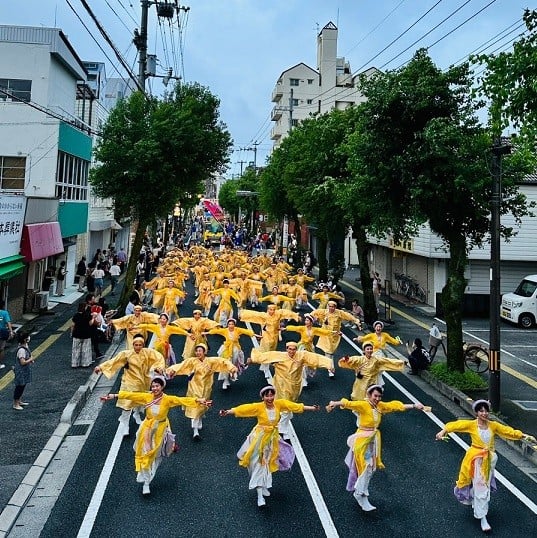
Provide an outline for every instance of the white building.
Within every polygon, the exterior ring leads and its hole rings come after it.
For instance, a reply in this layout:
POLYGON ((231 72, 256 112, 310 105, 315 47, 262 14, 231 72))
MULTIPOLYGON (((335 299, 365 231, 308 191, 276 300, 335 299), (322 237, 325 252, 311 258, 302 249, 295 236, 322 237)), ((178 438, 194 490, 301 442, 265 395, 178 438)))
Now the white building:
MULTIPOLYGON (((447 278, 447 266, 449 262, 449 253, 445 249, 440 238, 426 224, 421 226, 418 235, 403 243, 395 244, 391 239, 379 240, 372 240, 371 269, 378 272, 383 280, 395 290, 397 285, 395 273, 403 274, 414 278, 426 292, 426 303, 441 309, 439 296, 447 278)), ((525 275, 537 273, 537 251, 534 247, 537 234, 537 217, 525 216, 520 226, 516 225, 512 216, 507 215, 501 218, 502 225, 514 228, 518 234, 508 242, 502 240, 500 250, 501 294, 513 291, 525 275)), ((490 245, 486 244, 483 248, 473 248, 469 254, 469 263, 466 269, 465 276, 468 282, 465 292, 464 310, 470 314, 487 314, 489 309, 490 275, 490 245)), ((524 183, 520 185, 520 192, 527 196, 528 201, 537 201, 537 175, 526 176, 524 183)), ((354 247, 350 264, 357 263, 354 247)))
POLYGON ((45 270, 52 266, 58 267, 61 261, 66 261, 68 272, 67 286, 73 281, 77 259, 76 247, 78 236, 87 232, 88 214, 88 173, 91 159, 92 143, 89 126, 78 118, 76 107, 77 94, 87 91, 87 73, 82 62, 65 36, 59 29, 35 27, 0 26, 0 157, 2 161, 0 175, 0 194, 24 196, 26 209, 20 249, 25 265, 22 271, 4 274, 1 283, 2 298, 7 299, 13 317, 34 307, 34 295, 41 290, 45 270))
POLYGON ((365 99, 358 88, 359 75, 375 72, 374 68, 369 69, 360 74, 352 75, 350 64, 345 58, 337 56, 337 45, 338 31, 336 26, 331 21, 322 29, 317 38, 317 69, 313 69, 304 63, 300 63, 282 72, 277 81, 272 94, 272 101, 275 105, 272 110, 271 118, 275 123, 270 135, 274 143, 274 148, 278 147, 289 131, 303 120, 316 113, 324 113, 334 109, 342 110, 365 99))

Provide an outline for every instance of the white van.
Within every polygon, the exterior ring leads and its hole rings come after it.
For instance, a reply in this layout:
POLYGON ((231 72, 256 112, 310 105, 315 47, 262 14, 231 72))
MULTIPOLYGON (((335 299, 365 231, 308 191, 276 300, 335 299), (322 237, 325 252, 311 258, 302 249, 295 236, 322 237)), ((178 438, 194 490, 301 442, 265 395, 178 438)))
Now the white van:
POLYGON ((529 328, 536 324, 537 316, 537 275, 527 275, 521 282, 513 293, 503 294, 500 312, 500 318, 517 324, 524 328, 529 328))

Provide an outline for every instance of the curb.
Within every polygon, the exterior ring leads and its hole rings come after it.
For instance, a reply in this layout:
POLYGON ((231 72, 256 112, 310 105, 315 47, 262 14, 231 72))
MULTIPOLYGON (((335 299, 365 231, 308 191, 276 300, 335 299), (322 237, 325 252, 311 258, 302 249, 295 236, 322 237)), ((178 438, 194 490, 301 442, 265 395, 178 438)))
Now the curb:
MULTIPOLYGON (((93 392, 102 374, 92 373, 86 383, 79 387, 63 411, 58 425, 41 452, 32 465, 0 515, 0 538, 6 537, 16 523, 19 515, 31 497, 50 463, 55 456, 70 428, 87 402, 89 397, 93 392)), ((107 351, 107 357, 114 356, 124 339, 117 337, 107 351)))
MULTIPOLYGON (((471 416, 475 416, 472 407, 473 400, 468 396, 462 392, 446 384, 432 376, 430 372, 425 370, 419 372, 419 377, 435 389, 441 394, 457 405, 471 416)), ((537 448, 525 442, 502 439, 503 441, 517 452, 530 463, 537 466, 537 448)), ((396 358, 406 360, 406 357, 393 347, 387 345, 387 351, 396 358)), ((500 418, 492 413, 491 416, 497 421, 505 425, 508 425, 500 418)), ((355 285, 352 283, 341 279, 347 284, 355 285)))

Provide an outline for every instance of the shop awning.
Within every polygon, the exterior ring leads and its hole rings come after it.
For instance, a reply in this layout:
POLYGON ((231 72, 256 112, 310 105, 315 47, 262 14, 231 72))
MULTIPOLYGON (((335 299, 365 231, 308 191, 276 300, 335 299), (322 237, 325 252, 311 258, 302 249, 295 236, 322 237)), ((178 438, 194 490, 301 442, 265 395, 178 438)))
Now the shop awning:
POLYGON ((109 229, 116 230, 121 230, 122 226, 114 219, 106 219, 108 220, 92 221, 89 222, 89 231, 101 231, 109 229))
POLYGON ((6 280, 10 279, 15 276, 22 273, 25 267, 24 257, 20 255, 16 255, 6 258, 0 260, 0 280, 6 280))
POLYGON ((38 260, 64 252, 64 244, 63 246, 61 231, 59 222, 49 222, 45 223, 29 224, 23 227, 21 246, 21 253, 27 262, 38 260))

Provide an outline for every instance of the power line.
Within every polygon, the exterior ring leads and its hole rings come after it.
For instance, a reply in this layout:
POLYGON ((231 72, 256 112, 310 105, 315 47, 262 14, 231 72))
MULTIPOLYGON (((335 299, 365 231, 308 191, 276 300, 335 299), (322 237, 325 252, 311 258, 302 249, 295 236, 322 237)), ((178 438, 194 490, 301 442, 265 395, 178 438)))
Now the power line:
MULTIPOLYGON (((114 52, 117 58, 126 70, 130 77, 135 83, 139 89, 143 93, 147 96, 144 88, 140 83, 138 79, 131 70, 126 61, 121 54, 111 39, 102 25, 98 20, 90 7, 85 0, 80 0, 80 1, 94 22, 103 37, 114 52)), ((66 0, 71 7, 73 9, 68 0, 66 0)))
POLYGON ((105 0, 105 2, 110 9, 118 19, 122 25, 125 27, 130 34, 131 30, 125 23, 124 20, 120 17, 116 11, 110 4, 108 1, 109 0, 105 0))
MULTIPOLYGON (((117 0, 126 13, 131 19, 134 23, 134 24, 138 25, 138 20, 131 15, 131 14, 124 5, 121 0, 117 0)), ((131 9, 134 13, 134 9, 131 3, 130 5, 131 9)))
MULTIPOLYGON (((446 17, 431 29, 394 57, 380 67, 382 69, 399 57, 415 45, 426 37, 452 17, 463 8, 473 0, 466 0, 463 4, 453 11, 446 17)), ((492 4, 497 0, 492 0, 492 4)))
POLYGON ((371 30, 344 54, 345 57, 351 52, 357 48, 363 41, 373 33, 392 15, 406 0, 402 0, 371 30))

